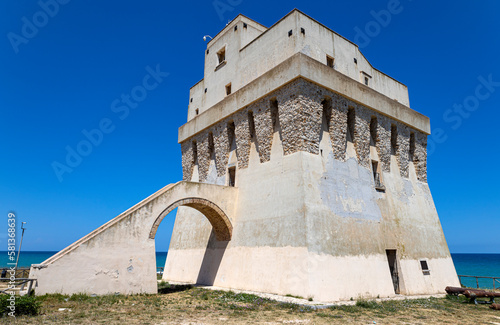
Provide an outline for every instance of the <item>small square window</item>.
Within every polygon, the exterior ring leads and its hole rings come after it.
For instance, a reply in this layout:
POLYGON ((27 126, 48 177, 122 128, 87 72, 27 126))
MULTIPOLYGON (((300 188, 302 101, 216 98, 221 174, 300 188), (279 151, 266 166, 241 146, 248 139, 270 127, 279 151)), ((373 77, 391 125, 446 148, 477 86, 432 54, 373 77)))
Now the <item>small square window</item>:
POLYGON ((327 58, 327 66, 331 68, 334 68, 334 58, 333 58, 329 56, 325 57, 327 58))
POLYGON ((422 271, 424 275, 428 275, 430 274, 430 270, 428 266, 427 260, 423 259, 424 260, 420 260, 420 264, 422 271))
POLYGON ((247 23, 243 23, 243 28, 247 28, 247 23))
POLYGON ((226 59, 225 54, 225 47, 223 48, 218 52, 217 51, 218 60, 218 64, 219 64, 223 63, 226 59))
POLYGON ((231 83, 225 86, 226 91, 226 95, 230 95, 231 93, 231 83))

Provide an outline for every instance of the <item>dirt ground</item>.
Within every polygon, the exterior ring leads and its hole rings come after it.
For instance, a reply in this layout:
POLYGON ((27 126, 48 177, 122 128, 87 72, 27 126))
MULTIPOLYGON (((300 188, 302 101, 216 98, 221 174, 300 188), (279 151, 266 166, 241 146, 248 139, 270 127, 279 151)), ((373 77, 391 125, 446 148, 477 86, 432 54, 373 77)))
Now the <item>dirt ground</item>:
POLYGON ((475 305, 466 302, 464 298, 450 297, 377 302, 361 300, 352 306, 335 306, 323 309, 319 309, 288 303, 282 303, 248 294, 193 288, 186 286, 173 286, 163 285, 158 295, 111 296, 93 297, 86 295, 51 295, 39 297, 42 302, 41 314, 35 316, 18 316, 14 322, 9 316, 0 318, 1 324, 496 324, 500 325, 500 311, 490 310, 486 304, 475 305))

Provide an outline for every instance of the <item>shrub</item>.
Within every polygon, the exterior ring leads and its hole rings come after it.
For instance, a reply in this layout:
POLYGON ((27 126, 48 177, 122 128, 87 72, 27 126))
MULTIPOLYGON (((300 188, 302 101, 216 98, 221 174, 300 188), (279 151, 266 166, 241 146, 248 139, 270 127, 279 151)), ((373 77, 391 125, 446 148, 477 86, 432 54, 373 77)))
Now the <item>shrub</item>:
MULTIPOLYGON (((41 306, 41 302, 39 298, 35 296, 15 296, 15 316, 24 315, 38 315, 40 311, 41 306)), ((12 310, 9 308, 11 300, 8 300, 12 297, 9 295, 0 295, 0 314, 3 316, 7 316, 12 310)))
POLYGON ((369 301, 361 299, 356 301, 356 306, 369 309, 376 309, 380 307, 380 306, 376 301, 372 300, 369 301))

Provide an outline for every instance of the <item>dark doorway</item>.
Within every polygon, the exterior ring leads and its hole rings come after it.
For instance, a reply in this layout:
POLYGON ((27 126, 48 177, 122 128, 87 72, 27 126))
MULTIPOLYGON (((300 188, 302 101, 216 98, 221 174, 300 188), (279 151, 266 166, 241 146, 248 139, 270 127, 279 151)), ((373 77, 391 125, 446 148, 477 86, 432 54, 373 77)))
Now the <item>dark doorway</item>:
POLYGON ((398 268, 397 261, 397 250, 386 250, 387 257, 391 275, 393 283, 395 293, 398 294, 400 293, 399 280, 398 268))

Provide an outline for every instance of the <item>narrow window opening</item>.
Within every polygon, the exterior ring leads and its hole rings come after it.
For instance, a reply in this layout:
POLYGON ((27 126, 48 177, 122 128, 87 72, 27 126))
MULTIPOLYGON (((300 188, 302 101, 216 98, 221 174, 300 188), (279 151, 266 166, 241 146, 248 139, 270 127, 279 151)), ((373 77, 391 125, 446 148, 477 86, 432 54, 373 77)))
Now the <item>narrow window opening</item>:
POLYGON ((272 121, 273 131, 274 132, 278 131, 278 121, 279 117, 278 108, 278 102, 276 99, 272 99, 274 100, 271 100, 271 117, 272 121))
POLYGON ((354 58, 354 63, 357 64, 357 58, 354 58))
POLYGON ((291 35, 292 37, 293 31, 293 30, 290 30, 288 33, 289 38, 291 35))
POLYGON ((376 146, 377 140, 377 130, 378 122, 376 117, 374 115, 371 119, 370 124, 370 145, 375 146, 376 146))
POLYGON ((410 134, 409 157, 409 161, 412 162, 414 161, 415 147, 415 135, 412 131, 410 134))
POLYGON ((364 82, 367 87, 369 84, 369 78, 365 76, 364 78, 364 82))
POLYGON ((422 271, 424 275, 430 275, 430 270, 428 266, 427 260, 420 260, 420 263, 422 271))
POLYGON ((331 68, 334 68, 334 58, 327 55, 326 57, 327 61, 327 66, 331 68))
POLYGON ((228 168, 228 186, 235 187, 236 175, 236 167, 234 166, 228 168))
POLYGON ((252 111, 249 111, 248 113, 249 129, 250 137, 253 141, 255 137, 255 127, 254 116, 252 111))
POLYGON ((196 164, 197 164, 198 160, 197 146, 197 142, 195 141, 192 142, 193 159, 193 163, 196 164))
POLYGON ((229 83, 229 84, 225 86, 226 91, 226 95, 230 95, 231 93, 231 83, 229 83))
POLYGON ((209 49, 207 49, 206 53, 208 56, 209 52, 209 49))
POLYGON ((238 27, 237 24, 234 28, 234 31, 237 31, 238 27))
POLYGON ((190 100, 191 104, 193 102, 193 98, 191 98, 190 100))
POLYGON ((347 120, 347 140, 353 142, 354 142, 355 132, 355 112, 354 108, 350 108, 348 109, 347 120))
POLYGON ((326 131, 329 131, 330 127, 331 116, 332 112, 332 102, 330 98, 326 98, 322 101, 323 113, 323 117, 325 120, 326 131))
POLYGON ((398 146, 398 142, 397 137, 398 139, 397 126, 393 124, 391 126, 391 155, 397 155, 398 146))
POLYGON ((226 51, 225 47, 223 48, 218 52, 217 53, 218 60, 218 64, 220 64, 224 62, 226 58, 226 51))
POLYGON ((209 155, 210 159, 213 159, 215 153, 214 146, 214 140, 213 133, 211 132, 209 132, 208 139, 208 145, 209 155))
POLYGON ((199 108, 195 109, 195 115, 198 115, 199 113, 199 109, 197 109, 199 108))
POLYGON ((234 121, 229 121, 227 125, 228 134, 229 146, 232 147, 233 142, 235 139, 235 126, 234 121))
POLYGON ((379 167, 379 162, 374 160, 371 161, 372 165, 372 168, 375 186, 375 189, 378 191, 385 192, 385 187, 382 182, 381 177, 381 173, 379 167))
POLYGON ((305 29, 303 28, 301 28, 301 33, 305 35, 305 29))
POLYGON ((204 91, 206 94, 208 90, 206 87, 204 91))
POLYGON ((247 28, 247 23, 243 23, 243 28, 247 29, 245 28, 247 28))
MULTIPOLYGON (((327 97, 321 102, 322 106, 322 119, 320 132, 319 137, 319 142, 321 146, 321 142, 322 143, 324 135, 325 132, 329 132, 330 128, 330 123, 332 111, 331 98, 327 97)), ((323 155, 323 149, 319 152, 323 155)))

